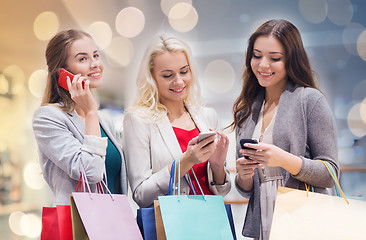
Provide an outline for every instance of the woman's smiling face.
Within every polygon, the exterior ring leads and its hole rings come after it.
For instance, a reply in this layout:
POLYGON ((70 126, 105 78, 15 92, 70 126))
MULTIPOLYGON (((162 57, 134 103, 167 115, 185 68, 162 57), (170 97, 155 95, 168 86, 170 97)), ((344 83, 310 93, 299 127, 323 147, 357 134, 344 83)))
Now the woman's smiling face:
POLYGON ((184 53, 180 51, 176 52, 165 52, 156 56, 154 60, 154 68, 152 73, 153 77, 156 82, 158 90, 160 102, 163 104, 170 102, 181 102, 187 97, 192 76, 191 75, 190 67, 186 57, 184 53))
POLYGON ((90 88, 96 88, 101 87, 102 83, 103 64, 100 58, 100 56, 94 41, 88 37, 84 37, 72 43, 69 50, 68 57, 66 62, 67 66, 67 70, 68 70, 74 74, 81 74, 81 76, 86 77, 90 82, 90 88))
POLYGON ((287 73, 285 65, 285 55, 284 48, 280 42, 275 38, 271 35, 267 36, 261 36, 256 39, 254 43, 253 50, 253 55, 251 61, 251 66, 252 70, 261 86, 266 88, 270 87, 282 86, 286 83, 287 77, 287 73))

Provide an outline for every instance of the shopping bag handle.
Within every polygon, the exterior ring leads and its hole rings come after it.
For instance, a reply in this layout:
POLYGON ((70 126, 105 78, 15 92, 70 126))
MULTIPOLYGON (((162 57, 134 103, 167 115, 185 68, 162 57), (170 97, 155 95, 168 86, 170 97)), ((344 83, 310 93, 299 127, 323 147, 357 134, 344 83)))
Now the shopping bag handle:
MULTIPOLYGON (((90 187, 88 180, 86 176, 86 172, 83 164, 81 164, 81 174, 78 185, 77 190, 78 190, 79 185, 80 181, 80 179, 83 184, 81 188, 81 191, 84 191, 82 190, 85 189, 85 183, 86 184, 90 198, 92 199, 92 197, 90 187)), ((112 200, 113 201, 115 200, 109 189, 103 179, 101 181, 97 183, 97 189, 98 193, 103 194, 104 194, 103 185, 105 189, 106 189, 112 200)))
MULTIPOLYGON (((316 160, 322 162, 327 169, 331 176, 334 182, 337 195, 337 196, 342 197, 344 198, 348 205, 350 203, 344 194, 340 186, 339 181, 334 171, 332 166, 331 166, 329 162, 321 160, 316 160)), ((307 192, 307 196, 308 196, 309 188, 310 190, 310 185, 306 183, 305 182, 305 187, 307 192)), ((314 192, 313 188, 312 189, 314 192)))
MULTIPOLYGON (((176 171, 175 169, 176 167, 176 162, 175 160, 172 164, 170 177, 169 182, 168 196, 169 195, 175 195, 175 191, 176 179, 175 175, 176 171)), ((178 180, 177 178, 178 184, 177 194, 178 196, 178 200, 179 202, 180 190, 180 185, 181 181, 180 176, 180 158, 176 161, 178 161, 178 180)), ((191 169, 196 181, 204 200, 206 201, 205 195, 201 187, 193 168, 191 168, 191 169)), ((194 187, 188 172, 187 173, 187 178, 189 179, 189 183, 186 178, 186 180, 188 184, 194 187)), ((191 191, 195 194, 193 195, 197 195, 198 194, 194 191, 191 191)))

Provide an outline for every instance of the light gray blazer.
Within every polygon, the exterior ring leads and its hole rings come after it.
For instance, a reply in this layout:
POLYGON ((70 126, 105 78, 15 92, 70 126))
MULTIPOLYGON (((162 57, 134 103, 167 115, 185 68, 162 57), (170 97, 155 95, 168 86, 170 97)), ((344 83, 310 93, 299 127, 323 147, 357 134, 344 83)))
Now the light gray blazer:
MULTIPOLYGON (((123 129, 124 133, 122 139, 127 165, 127 170, 134 200, 141 207, 148 207, 153 206, 153 201, 168 193, 169 179, 170 176, 168 167, 174 160, 178 160, 182 154, 181 149, 168 117, 164 116, 162 120, 158 122, 145 118, 133 112, 127 112, 124 117, 123 129)), ((209 128, 218 129, 218 122, 216 112, 210 108, 195 109, 187 105, 187 107, 199 131, 209 131, 209 128)), ((230 191, 231 185, 228 171, 227 171, 225 185, 213 185, 209 184, 210 189, 213 194, 225 195, 230 191)), ((181 194, 189 195, 189 185, 183 180, 181 180, 181 194)), ((208 179, 210 183, 213 181, 212 171, 208 166, 208 179)))
MULTIPOLYGON (((325 160, 331 164, 337 175, 339 174, 336 128, 332 113, 324 95, 316 89, 302 87, 289 81, 281 96, 274 125, 273 136, 273 143, 277 146, 284 150, 302 158, 303 164, 302 168, 299 173, 295 176, 284 170, 283 169, 284 181, 284 186, 297 189, 305 189, 304 182, 314 186, 314 192, 327 193, 327 189, 334 186, 333 180, 325 166, 319 161, 314 161, 317 159, 325 160)), ((259 237, 260 223, 260 179, 256 168, 253 180, 253 187, 252 191, 247 192, 240 188, 235 178, 235 186, 241 194, 249 200, 243 231, 243 235, 254 238, 259 237)), ((251 138, 253 134, 264 98, 264 90, 257 95, 252 108, 252 113, 243 124, 241 128, 236 127, 237 149, 237 157, 239 157, 240 141, 241 138, 251 138)))
MULTIPOLYGON (((105 166, 105 158, 107 143, 107 138, 101 138, 94 136, 89 136, 85 135, 85 124, 76 112, 66 113, 62 111, 56 105, 43 106, 36 110, 33 117, 33 130, 38 145, 39 161, 43 174, 45 180, 48 184, 55 196, 54 205, 70 205, 69 195, 76 190, 81 171, 81 164, 83 164, 85 169, 87 178, 91 186, 92 191, 95 191, 95 184, 103 179, 106 173, 105 166)), ((100 112, 99 114, 99 120, 108 137, 118 149, 122 159, 120 181, 117 185, 120 189, 114 189, 116 193, 127 194, 127 179, 124 155, 116 138, 116 133, 111 122, 107 121, 100 112)))

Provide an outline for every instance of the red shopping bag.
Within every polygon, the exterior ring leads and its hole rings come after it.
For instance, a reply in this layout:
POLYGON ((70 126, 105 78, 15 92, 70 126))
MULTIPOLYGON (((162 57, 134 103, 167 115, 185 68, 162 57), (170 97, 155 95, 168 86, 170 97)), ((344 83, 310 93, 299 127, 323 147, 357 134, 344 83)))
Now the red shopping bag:
POLYGON ((72 234, 72 230, 71 213, 70 206, 66 205, 58 205, 55 207, 43 207, 42 214, 42 223, 41 240, 73 240, 72 234))

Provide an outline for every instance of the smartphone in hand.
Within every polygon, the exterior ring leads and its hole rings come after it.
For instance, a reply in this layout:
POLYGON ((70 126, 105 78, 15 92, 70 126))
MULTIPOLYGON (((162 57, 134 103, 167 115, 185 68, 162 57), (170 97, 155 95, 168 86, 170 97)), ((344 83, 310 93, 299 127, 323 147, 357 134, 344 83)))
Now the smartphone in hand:
MULTIPOLYGON (((258 142, 257 140, 253 139, 241 139, 240 141, 240 145, 242 149, 249 149, 254 150, 253 148, 249 148, 244 146, 245 143, 257 144, 258 142)), ((249 159, 249 157, 247 156, 243 156, 247 159, 249 159)))
MULTIPOLYGON (((198 143, 207 138, 211 136, 216 135, 216 131, 210 131, 206 132, 203 132, 199 133, 199 135, 197 143, 198 143)), ((204 147, 212 143, 214 141, 212 141, 210 142, 204 146, 204 147)))
MULTIPOLYGON (((68 91, 69 91, 66 78, 67 76, 69 77, 71 82, 73 81, 74 75, 75 74, 70 73, 70 72, 63 68, 61 68, 59 72, 59 76, 58 83, 61 87, 68 91)), ((82 81, 82 87, 84 88, 85 81, 82 81)))

